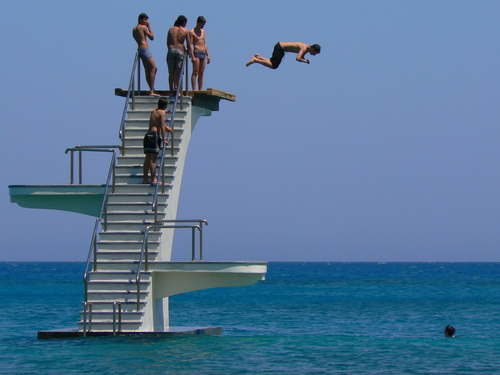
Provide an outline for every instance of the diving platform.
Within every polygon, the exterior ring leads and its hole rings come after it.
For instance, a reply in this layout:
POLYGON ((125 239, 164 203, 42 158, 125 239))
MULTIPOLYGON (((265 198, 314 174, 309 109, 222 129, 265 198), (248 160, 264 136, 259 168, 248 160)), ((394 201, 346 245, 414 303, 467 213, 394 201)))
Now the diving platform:
MULTIPOLYGON (((9 185, 10 201, 26 208, 63 210, 96 217, 93 232, 90 227, 91 243, 83 276, 84 295, 79 320, 73 328, 38 332, 38 337, 42 339, 91 336, 142 335, 164 336, 194 334, 221 334, 222 327, 179 327, 170 323, 169 298, 177 294, 212 288, 249 286, 265 279, 267 261, 228 261, 222 262, 206 261, 206 250, 203 246, 203 233, 209 222, 203 219, 187 220, 177 218, 177 213, 183 173, 189 145, 195 126, 200 118, 219 110, 220 100, 235 102, 236 95, 216 89, 197 91, 180 91, 174 96, 168 98, 167 125, 173 129, 168 145, 160 152, 157 162, 157 178, 163 184, 143 184, 143 138, 148 129, 151 111, 157 107, 158 97, 148 96, 146 92, 135 88, 133 77, 128 89, 115 89, 115 96, 126 98, 118 136, 119 146, 76 146, 65 150, 71 155, 70 183, 66 185, 9 185), (81 183, 82 165, 74 166, 74 156, 87 152, 106 152, 112 155, 107 177, 103 176, 103 185, 85 185, 81 183), (191 247, 174 248, 173 235, 180 231, 191 232, 191 247), (80 177, 76 182, 73 176, 76 168, 80 177), (181 261, 172 261, 173 252, 181 261)), ((138 61, 136 56, 132 77, 138 61)), ((157 93, 167 95, 166 90, 157 93)))

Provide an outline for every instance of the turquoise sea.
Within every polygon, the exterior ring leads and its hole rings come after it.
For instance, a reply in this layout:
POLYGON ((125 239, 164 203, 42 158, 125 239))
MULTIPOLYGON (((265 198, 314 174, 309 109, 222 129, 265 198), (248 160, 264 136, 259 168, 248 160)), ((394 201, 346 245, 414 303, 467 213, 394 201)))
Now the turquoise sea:
POLYGON ((0 374, 329 374, 500 374, 500 263, 270 263, 267 280, 250 287, 214 289, 171 297, 171 324, 183 326, 223 326, 223 334, 219 336, 182 336, 166 338, 121 337, 37 340, 37 331, 75 327, 83 296, 82 276, 85 263, 0 263, 0 374), (445 338, 442 331, 448 323, 456 327, 456 338, 445 338))

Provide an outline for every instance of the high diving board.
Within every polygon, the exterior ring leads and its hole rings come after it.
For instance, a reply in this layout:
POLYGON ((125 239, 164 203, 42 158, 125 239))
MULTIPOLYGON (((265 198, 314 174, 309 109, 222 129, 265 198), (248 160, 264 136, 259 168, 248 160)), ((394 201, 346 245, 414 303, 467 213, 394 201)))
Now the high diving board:
MULTIPOLYGON (((205 90, 182 91, 182 95, 194 98, 191 105, 214 111, 219 111, 219 104, 220 100, 227 100, 232 102, 236 102, 236 95, 225 91, 213 88, 209 88, 205 90)), ((127 97, 128 90, 119 88, 115 88, 115 96, 127 97)), ((144 90, 138 91, 137 90, 133 92, 138 96, 148 96, 148 91, 144 90)), ((157 90, 156 92, 162 96, 168 96, 169 91, 163 90, 157 90)))

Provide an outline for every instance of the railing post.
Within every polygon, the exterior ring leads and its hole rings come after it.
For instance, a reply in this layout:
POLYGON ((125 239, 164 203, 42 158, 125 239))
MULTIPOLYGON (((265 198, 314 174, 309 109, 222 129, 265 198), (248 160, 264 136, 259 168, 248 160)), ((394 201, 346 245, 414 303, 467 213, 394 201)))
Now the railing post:
POLYGON ((73 185, 74 183, 74 153, 72 149, 70 152, 70 185, 73 185))
POLYGON ((203 227, 203 223, 204 222, 200 221, 200 262, 204 261, 203 260, 203 227))
POLYGON ((187 96, 189 89, 189 70, 188 68, 189 64, 189 60, 187 55, 186 60, 185 78, 186 86, 186 96, 187 96))
MULTIPOLYGON (((130 90, 131 89, 130 97, 131 99, 131 109, 134 110, 135 110, 135 95, 136 97, 135 88, 135 78, 133 74, 132 73, 131 82, 132 87, 128 89, 130 90)), ((126 101, 128 101, 127 98, 126 101)))
POLYGON ((116 175, 116 153, 117 152, 113 153, 113 165, 112 170, 113 168, 112 175, 112 193, 115 193, 115 189, 116 175))
POLYGON ((193 227, 191 228, 192 232, 192 261, 195 261, 195 227, 193 227))
POLYGON ((92 329, 93 307, 94 306, 90 303, 88 303, 89 307, 89 331, 93 330, 92 329))
POLYGON ((119 302, 117 303, 118 307, 118 332, 120 332, 122 331, 121 327, 122 319, 122 313, 121 302, 119 302))
POLYGON ((95 272, 97 269, 97 245, 96 247, 97 239, 97 235, 95 231, 94 230, 93 239, 93 256, 94 262, 93 271, 95 272))
POLYGON ((108 196, 106 193, 104 208, 103 212, 104 220, 103 231, 106 232, 107 232, 107 210, 108 200, 108 196))
POLYGON ((117 303, 115 300, 113 303, 113 336, 116 336, 116 309, 117 303))
POLYGON ((81 186, 82 182, 82 151, 78 151, 79 153, 79 183, 81 186))
POLYGON ((148 230, 146 231, 146 235, 145 252, 145 270, 147 273, 148 269, 148 242, 147 238, 148 234, 148 230))
POLYGON ((83 303, 83 337, 86 337, 86 324, 87 306, 87 301, 86 301, 84 302, 83 303))
POLYGON ((137 70, 137 82, 138 96, 140 96, 141 84, 141 79, 140 81, 141 75, 141 70, 140 65, 141 67, 140 61, 138 61, 137 70))

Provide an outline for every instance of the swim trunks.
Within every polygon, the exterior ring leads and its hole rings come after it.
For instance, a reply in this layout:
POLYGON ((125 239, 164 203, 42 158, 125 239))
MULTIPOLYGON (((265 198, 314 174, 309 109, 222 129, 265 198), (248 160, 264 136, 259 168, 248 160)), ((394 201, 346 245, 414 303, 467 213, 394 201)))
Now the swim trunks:
POLYGON ((144 138, 143 143, 144 152, 145 154, 150 153, 159 153, 161 146, 162 139, 161 138, 155 131, 149 130, 146 134, 144 138))
POLYGON ((152 57, 152 54, 149 48, 146 48, 142 49, 138 49, 139 55, 142 60, 146 60, 152 57))
POLYGON ((205 51, 197 50, 198 51, 194 51, 194 56, 200 59, 206 59, 207 57, 207 53, 205 51))
POLYGON ((280 43, 278 42, 274 47, 273 53, 271 58, 270 59, 272 66, 273 69, 277 69, 279 66, 285 54, 285 52, 280 43))
POLYGON ((170 73, 172 73, 178 70, 182 69, 182 65, 184 60, 184 48, 182 47, 173 47, 168 50, 166 61, 167 59, 167 64, 169 72, 170 73))

